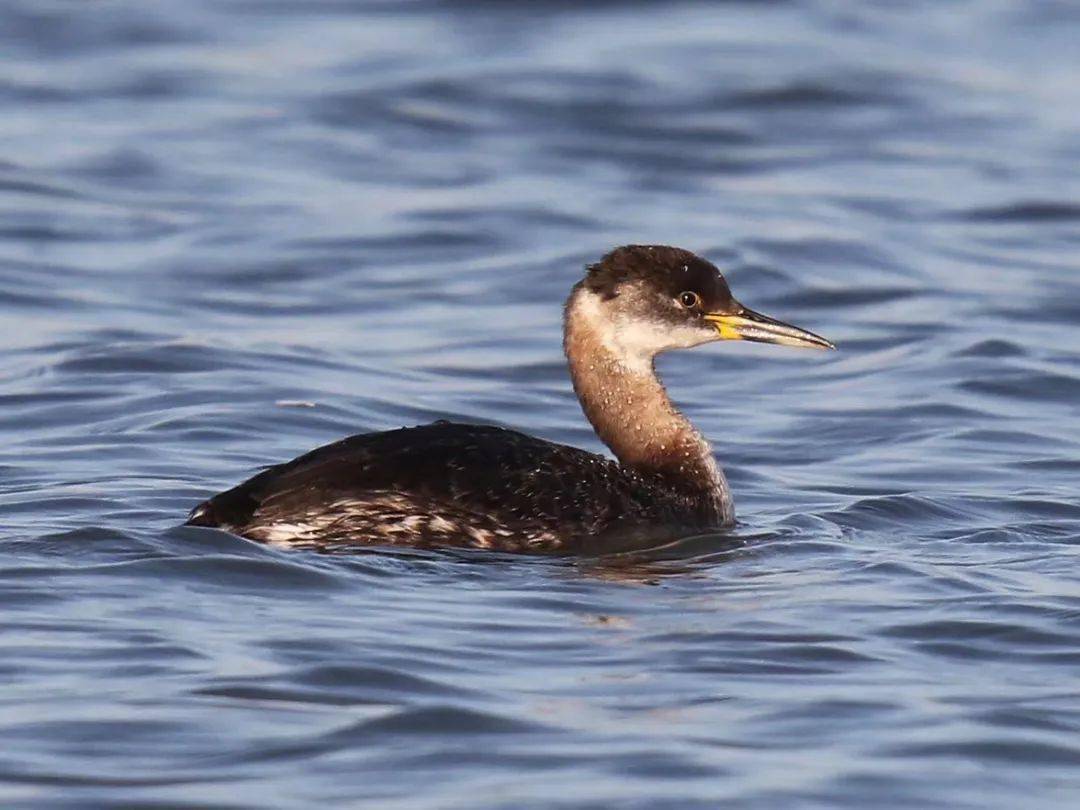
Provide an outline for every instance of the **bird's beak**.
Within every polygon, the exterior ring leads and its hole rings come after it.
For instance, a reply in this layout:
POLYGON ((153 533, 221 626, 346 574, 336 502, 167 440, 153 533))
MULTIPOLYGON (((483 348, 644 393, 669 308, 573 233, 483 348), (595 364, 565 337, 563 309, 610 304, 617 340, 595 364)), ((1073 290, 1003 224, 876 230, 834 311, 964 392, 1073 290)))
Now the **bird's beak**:
POLYGON ((833 343, 817 335, 758 313, 741 306, 738 314, 722 313, 706 313, 703 318, 715 327, 721 340, 741 340, 808 348, 828 350, 836 348, 833 343))

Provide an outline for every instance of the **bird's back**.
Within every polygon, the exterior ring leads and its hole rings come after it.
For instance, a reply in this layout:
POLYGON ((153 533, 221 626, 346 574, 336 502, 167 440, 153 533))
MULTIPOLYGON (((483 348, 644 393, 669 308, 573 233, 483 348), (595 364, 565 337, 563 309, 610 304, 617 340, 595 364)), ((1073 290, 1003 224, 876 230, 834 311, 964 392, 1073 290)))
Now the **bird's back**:
POLYGON ((580 550, 585 541, 644 526, 696 526, 704 522, 691 502, 660 485, 595 454, 497 427, 438 422, 428 425, 349 437, 268 469, 236 487, 214 497, 194 509, 188 521, 192 525, 215 526, 256 540, 293 545, 386 544, 455 545, 516 551, 580 550))

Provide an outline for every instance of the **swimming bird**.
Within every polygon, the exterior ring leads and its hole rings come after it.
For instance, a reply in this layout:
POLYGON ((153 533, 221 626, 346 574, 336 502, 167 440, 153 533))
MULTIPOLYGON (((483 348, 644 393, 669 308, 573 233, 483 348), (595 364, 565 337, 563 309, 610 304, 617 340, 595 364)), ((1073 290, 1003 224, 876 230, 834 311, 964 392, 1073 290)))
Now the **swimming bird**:
POLYGON ((262 542, 288 546, 394 545, 457 546, 520 552, 577 552, 619 544, 620 539, 663 537, 728 527, 735 521, 732 494, 706 440, 672 403, 654 369, 654 358, 662 352, 728 339, 823 349, 835 348, 827 339, 747 309, 735 299, 719 269, 687 250, 666 246, 627 245, 610 251, 574 286, 564 308, 564 349, 573 386, 587 419, 618 461, 500 427, 445 422, 352 436, 273 467, 195 507, 187 524, 214 527, 262 542))

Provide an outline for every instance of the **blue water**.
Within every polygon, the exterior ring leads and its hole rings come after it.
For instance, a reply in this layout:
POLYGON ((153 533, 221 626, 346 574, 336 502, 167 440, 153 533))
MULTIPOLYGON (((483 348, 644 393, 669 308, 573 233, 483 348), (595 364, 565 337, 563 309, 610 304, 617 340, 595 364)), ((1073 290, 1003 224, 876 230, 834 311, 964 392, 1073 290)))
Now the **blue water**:
POLYGON ((1011 808, 1080 807, 1080 38, 1080 8, 1070 1, 850 3, 828 0, 718 4, 293 0, 7 1, 0 9, 0 772, 2 807, 306 808, 1011 808), (659 366, 675 398, 713 443, 735 489, 740 528, 638 556, 583 560, 373 549, 350 556, 281 551, 180 523, 194 503, 268 465, 348 434, 443 418, 495 422, 600 451, 571 394, 559 348, 560 303, 585 264, 620 242, 677 243, 719 263, 746 304, 830 337, 842 348, 832 356, 728 344, 665 357, 659 366))

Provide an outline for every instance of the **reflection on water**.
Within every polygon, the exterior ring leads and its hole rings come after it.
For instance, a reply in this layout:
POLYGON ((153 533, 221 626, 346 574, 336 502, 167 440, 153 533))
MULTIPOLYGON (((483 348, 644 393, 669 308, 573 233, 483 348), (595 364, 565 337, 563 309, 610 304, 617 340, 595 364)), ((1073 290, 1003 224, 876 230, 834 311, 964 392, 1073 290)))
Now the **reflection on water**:
POLYGON ((0 793, 4 806, 302 807, 363 801, 379 807, 950 807, 1074 806, 1080 798, 1077 541, 1080 536, 1080 272, 1080 134, 1076 5, 1066 2, 947 4, 740 3, 244 2, 78 3, 13 0, 0 9, 0 320, 0 469, 3 709, 0 793), (560 358, 559 306, 584 263, 626 241, 682 244, 717 262, 747 304, 833 337, 843 350, 824 360, 773 348, 718 345, 660 360, 673 396, 714 444, 736 494, 740 528, 644 551, 573 559, 394 549, 345 554, 292 553, 178 525, 194 503, 256 470, 344 435, 443 418, 492 422, 599 451, 574 399, 560 358))

